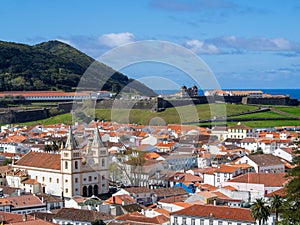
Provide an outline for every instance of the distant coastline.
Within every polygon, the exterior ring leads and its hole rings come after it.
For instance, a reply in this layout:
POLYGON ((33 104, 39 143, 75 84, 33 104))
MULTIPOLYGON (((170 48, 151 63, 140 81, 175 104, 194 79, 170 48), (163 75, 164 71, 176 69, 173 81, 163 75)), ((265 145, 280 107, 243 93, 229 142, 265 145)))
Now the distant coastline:
MULTIPOLYGON (((300 102, 300 89, 252 89, 248 88, 250 89, 223 89, 226 90, 259 90, 263 91, 263 93, 275 95, 288 95, 292 98, 295 98, 299 100, 300 102)), ((173 94, 179 91, 177 90, 154 90, 158 95, 163 94, 173 94)), ((204 95, 204 94, 203 90, 199 89, 198 92, 198 93, 200 96, 204 95)))

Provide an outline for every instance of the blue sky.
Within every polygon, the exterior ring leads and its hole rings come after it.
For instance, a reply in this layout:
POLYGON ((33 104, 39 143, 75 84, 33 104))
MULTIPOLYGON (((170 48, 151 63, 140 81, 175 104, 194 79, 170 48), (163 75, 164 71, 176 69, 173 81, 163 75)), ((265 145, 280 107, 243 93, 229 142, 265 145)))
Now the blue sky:
MULTIPOLYGON (((91 56, 97 58, 108 50, 117 46, 135 41, 150 40, 160 40, 174 43, 189 49, 202 58, 213 72, 222 88, 299 88, 300 80, 300 34, 299 30, 300 14, 300 2, 289 0, 282 1, 276 0, 180 0, 138 0, 134 1, 114 0, 107 1, 93 0, 2 0, 0 10, 0 40, 26 43, 32 45, 44 41, 56 39, 68 43, 91 56)), ((188 86, 193 84, 192 80, 175 68, 149 63, 145 66, 137 65, 126 68, 121 71, 136 79, 146 76, 159 76, 174 81, 180 86, 184 84, 188 86)))

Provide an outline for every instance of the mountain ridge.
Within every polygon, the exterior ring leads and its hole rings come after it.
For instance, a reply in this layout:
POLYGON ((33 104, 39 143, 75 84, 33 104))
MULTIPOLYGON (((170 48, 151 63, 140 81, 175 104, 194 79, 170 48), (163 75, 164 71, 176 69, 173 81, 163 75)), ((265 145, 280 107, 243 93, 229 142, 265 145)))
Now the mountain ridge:
POLYGON ((20 43, 0 41, 0 91, 11 91, 54 90, 73 91, 79 86, 83 89, 100 89, 118 92, 122 90, 130 90, 134 92, 149 96, 156 96, 156 93, 145 85, 118 72, 71 46, 65 43, 56 40, 52 40, 34 45, 29 45, 20 43), (87 71, 93 71, 92 75, 86 76, 87 71))

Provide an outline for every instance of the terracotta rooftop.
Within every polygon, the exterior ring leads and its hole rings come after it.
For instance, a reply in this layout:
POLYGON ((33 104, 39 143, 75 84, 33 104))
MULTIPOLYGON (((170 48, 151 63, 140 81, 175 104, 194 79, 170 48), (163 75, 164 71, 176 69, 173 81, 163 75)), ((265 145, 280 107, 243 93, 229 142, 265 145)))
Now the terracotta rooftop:
POLYGON ((123 204, 123 202, 126 204, 130 204, 135 203, 135 201, 131 196, 124 194, 126 195, 116 195, 109 198, 105 201, 105 203, 110 204, 121 204, 119 205, 123 204))
POLYGON ((17 166, 22 166, 40 168, 51 169, 56 170, 60 170, 61 168, 61 155, 59 154, 44 153, 36 152, 32 152, 32 151, 26 154, 14 164, 17 166))
POLYGON ((237 170, 239 169, 236 167, 225 165, 220 165, 220 168, 217 168, 215 172, 220 173, 233 173, 237 170))
POLYGON ((282 197, 286 195, 286 188, 284 187, 282 188, 281 188, 273 192, 269 193, 264 196, 269 197, 271 197, 275 195, 277 195, 282 196, 282 197))
POLYGON ((20 225, 18 224, 27 225, 46 225, 55 224, 53 223, 36 218, 35 218, 32 216, 27 215, 26 217, 26 221, 23 221, 24 217, 24 215, 20 214, 4 212, 1 212, 2 216, 3 214, 4 220, 5 222, 2 224, 9 224, 20 225))
POLYGON ((95 211, 91 210, 87 210, 71 208, 63 208, 59 210, 58 211, 54 217, 54 218, 61 219, 76 221, 94 221, 98 219, 99 220, 106 220, 113 219, 111 218, 113 217, 108 214, 95 211))
POLYGON ((258 165, 261 166, 266 166, 279 165, 283 164, 280 159, 280 158, 271 154, 259 154, 255 155, 251 155, 247 156, 247 157, 258 165))
POLYGON ((134 213, 130 213, 115 217, 117 218, 115 219, 119 221, 134 222, 143 222, 143 224, 163 224, 169 221, 169 219, 168 217, 164 215, 160 215, 153 217, 147 217, 142 214, 136 212, 134 213))
POLYGON ((24 184, 30 184, 31 185, 40 184, 37 180, 33 179, 27 179, 21 182, 24 184))
POLYGON ((2 200, 4 200, 6 204, 10 204, 14 206, 12 207, 19 208, 17 207, 22 207, 27 206, 25 207, 41 205, 43 204, 41 200, 36 196, 32 195, 22 195, 20 196, 16 196, 6 197, 6 198, 2 200))
POLYGON ((247 183, 259 184, 263 184, 267 187, 280 187, 284 185, 288 180, 285 176, 287 174, 283 173, 247 173, 249 174, 244 174, 227 181, 228 182, 247 183))
POLYGON ((144 187, 131 187, 129 188, 124 188, 124 190, 131 194, 135 194, 146 193, 152 193, 152 190, 148 189, 150 188, 144 187))
POLYGON ((207 218, 212 216, 216 219, 222 219, 240 221, 251 222, 255 222, 255 219, 251 217, 250 211, 249 209, 239 208, 233 208, 222 206, 201 205, 193 205, 187 208, 171 213, 173 215, 185 215, 197 217, 203 217, 207 218))
POLYGON ((242 124, 236 124, 238 125, 234 125, 227 128, 230 129, 237 129, 248 130, 252 130, 252 128, 242 124))
POLYGON ((161 188, 153 189, 153 193, 158 196, 160 197, 165 196, 165 197, 177 195, 187 195, 187 192, 181 187, 177 187, 173 188, 161 188))

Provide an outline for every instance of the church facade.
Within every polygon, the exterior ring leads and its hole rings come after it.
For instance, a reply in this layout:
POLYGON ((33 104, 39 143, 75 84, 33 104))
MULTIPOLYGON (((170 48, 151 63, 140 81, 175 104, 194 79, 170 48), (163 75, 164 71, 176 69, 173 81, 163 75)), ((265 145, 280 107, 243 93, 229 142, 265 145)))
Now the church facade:
POLYGON ((77 196, 89 196, 108 193, 109 189, 108 182, 108 151, 103 145, 98 129, 95 128, 93 141, 87 145, 87 151, 85 156, 79 147, 76 142, 71 129, 70 129, 67 141, 59 154, 51 153, 30 152, 23 156, 22 158, 12 165, 12 169, 6 176, 6 181, 8 186, 21 188, 26 191, 34 193, 39 192, 46 193, 58 196, 70 197, 77 196))

